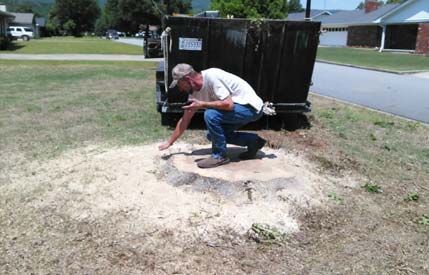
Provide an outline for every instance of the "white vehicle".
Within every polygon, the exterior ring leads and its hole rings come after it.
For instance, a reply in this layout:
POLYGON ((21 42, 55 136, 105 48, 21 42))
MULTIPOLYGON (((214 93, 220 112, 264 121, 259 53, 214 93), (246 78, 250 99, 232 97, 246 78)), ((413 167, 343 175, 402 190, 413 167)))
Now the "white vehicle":
POLYGON ((35 36, 33 34, 33 29, 29 27, 17 26, 10 26, 7 30, 8 34, 11 35, 13 39, 17 39, 20 38, 25 41, 28 41, 35 36))

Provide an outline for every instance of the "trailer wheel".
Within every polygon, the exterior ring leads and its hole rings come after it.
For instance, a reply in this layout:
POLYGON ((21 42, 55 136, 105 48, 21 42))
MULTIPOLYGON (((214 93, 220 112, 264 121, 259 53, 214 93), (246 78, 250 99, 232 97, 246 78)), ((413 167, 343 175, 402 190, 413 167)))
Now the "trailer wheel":
POLYGON ((180 113, 161 113, 161 125, 166 126, 175 127, 177 123, 180 119, 182 116, 182 114, 180 113))
POLYGON ((282 114, 281 117, 283 121, 283 128, 286 130, 290 131, 294 131, 298 129, 307 129, 311 127, 311 125, 306 115, 304 114, 298 114, 294 113, 296 114, 282 114))
POLYGON ((171 118, 169 114, 167 113, 161 113, 161 125, 164 126, 169 126, 171 123, 171 118))

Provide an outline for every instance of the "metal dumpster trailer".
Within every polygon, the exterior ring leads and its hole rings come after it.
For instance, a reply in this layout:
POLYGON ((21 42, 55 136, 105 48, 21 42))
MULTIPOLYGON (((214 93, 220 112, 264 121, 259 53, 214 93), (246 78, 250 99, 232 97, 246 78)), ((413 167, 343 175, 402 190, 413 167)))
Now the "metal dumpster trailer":
POLYGON ((320 33, 320 22, 275 20, 225 19, 210 18, 176 17, 166 16, 163 24, 169 31, 163 40, 164 52, 164 60, 160 65, 157 71, 157 108, 162 117, 162 124, 169 124, 169 120, 182 114, 182 107, 187 101, 187 94, 180 93, 177 88, 169 89, 167 84, 172 81, 171 70, 178 63, 189 63, 198 71, 213 67, 221 68, 246 80, 263 100, 272 103, 278 116, 293 113, 302 113, 311 111, 311 105, 307 98, 310 86, 320 33))

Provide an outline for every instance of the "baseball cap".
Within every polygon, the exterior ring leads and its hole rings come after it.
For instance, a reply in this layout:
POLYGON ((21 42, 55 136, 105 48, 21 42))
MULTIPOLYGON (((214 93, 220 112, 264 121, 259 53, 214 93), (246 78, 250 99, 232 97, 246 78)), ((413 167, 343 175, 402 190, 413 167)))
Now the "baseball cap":
POLYGON ((170 85, 169 88, 172 88, 176 86, 178 81, 179 80, 183 77, 194 71, 193 67, 191 65, 184 63, 179 63, 181 64, 177 64, 172 70, 172 76, 173 80, 170 85))

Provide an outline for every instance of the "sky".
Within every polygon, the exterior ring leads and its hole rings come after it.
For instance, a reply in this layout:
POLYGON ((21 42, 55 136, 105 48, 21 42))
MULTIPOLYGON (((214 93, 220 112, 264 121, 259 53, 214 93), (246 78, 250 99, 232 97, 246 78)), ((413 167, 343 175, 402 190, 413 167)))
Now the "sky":
MULTIPOLYGON (((352 10, 356 8, 362 0, 311 0, 311 8, 314 9, 335 9, 352 10)), ((307 1, 308 0, 300 0, 303 7, 305 9, 307 1)))

